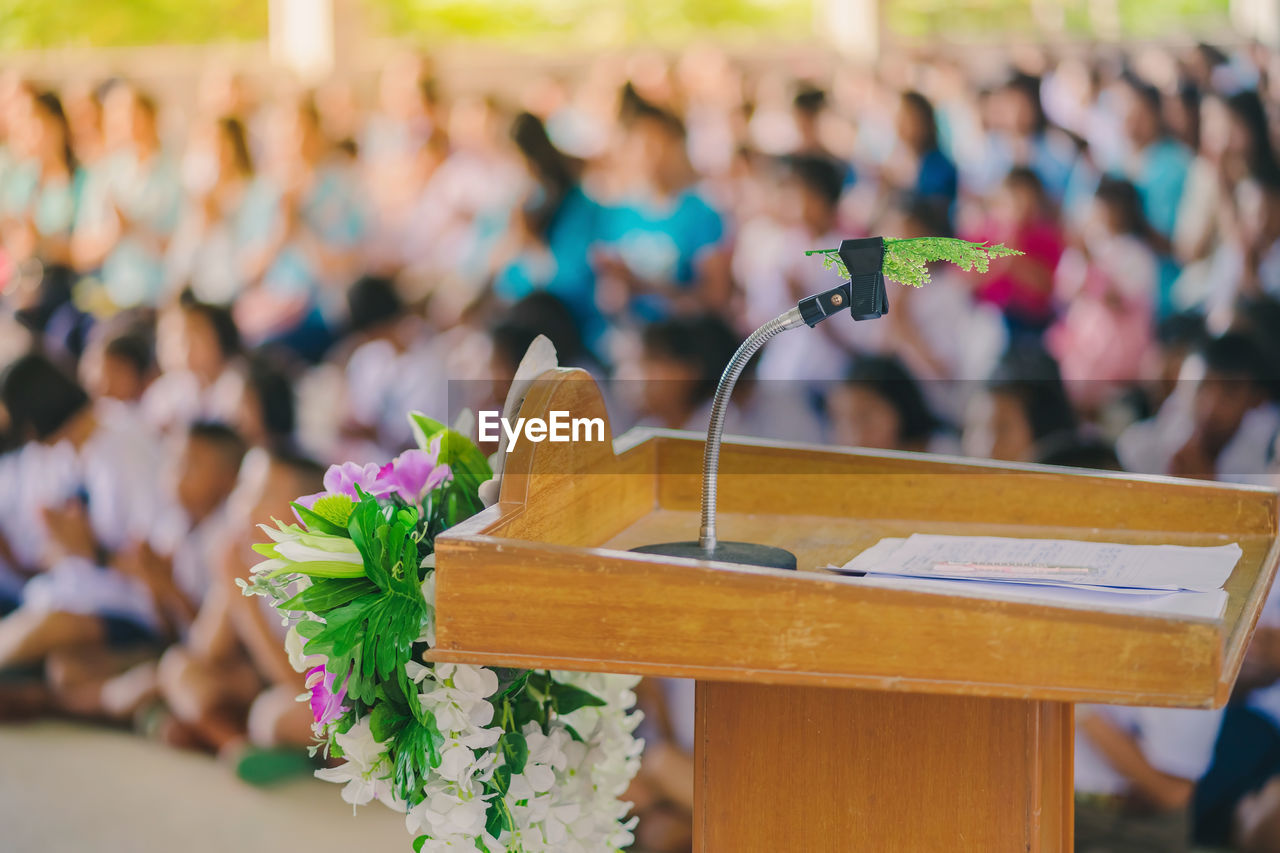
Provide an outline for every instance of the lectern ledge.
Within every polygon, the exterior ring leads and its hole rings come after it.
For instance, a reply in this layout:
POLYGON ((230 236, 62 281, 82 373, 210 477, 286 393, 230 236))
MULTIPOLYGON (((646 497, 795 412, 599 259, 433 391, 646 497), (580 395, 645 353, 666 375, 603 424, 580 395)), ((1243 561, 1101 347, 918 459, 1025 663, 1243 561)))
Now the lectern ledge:
MULTIPOLYGON (((954 459, 923 454, 859 451, 746 440, 726 441, 721 455, 718 521, 723 537, 765 543, 795 553, 799 572, 629 552, 635 545, 676 540, 698 524, 703 436, 668 431, 638 431, 605 443, 521 443, 507 459, 500 502, 437 539, 437 659, 516 667, 640 673, 697 679, 696 850, 714 853, 857 851, 1069 851, 1072 847, 1072 705, 1081 702, 1209 708, 1226 702, 1280 557, 1274 490, 954 459), (917 532, 1199 545, 1239 542, 1244 554, 1227 583, 1228 605, 1214 620, 1058 607, 869 587, 824 573, 880 539, 917 532)), ((581 370, 547 372, 527 395, 520 415, 542 417, 553 410, 606 418, 598 388, 581 370)))

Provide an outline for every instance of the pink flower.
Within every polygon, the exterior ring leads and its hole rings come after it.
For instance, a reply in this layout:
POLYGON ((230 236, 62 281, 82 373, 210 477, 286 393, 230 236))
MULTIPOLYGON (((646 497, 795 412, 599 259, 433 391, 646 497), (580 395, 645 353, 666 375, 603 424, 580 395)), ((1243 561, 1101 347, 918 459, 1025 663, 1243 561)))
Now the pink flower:
POLYGON ((306 674, 305 685, 310 692, 310 705, 315 723, 319 725, 327 725, 339 719, 348 710, 342 703, 346 693, 346 679, 335 693, 336 676, 328 671, 321 665, 308 670, 306 674))
POLYGON ((323 482, 326 491, 298 498, 297 502, 309 510, 318 499, 327 495, 344 495, 358 501, 357 487, 366 494, 378 498, 397 495, 410 504, 418 505, 426 495, 446 481, 451 474, 450 466, 437 464, 440 443, 436 440, 428 450, 413 449, 404 452, 390 463, 382 466, 372 463, 361 465, 350 462, 331 466, 326 473, 323 482))
POLYGON ((427 451, 415 449, 406 451, 379 471, 375 488, 381 491, 374 494, 396 494, 412 505, 418 505, 425 496, 444 482, 451 473, 449 465, 437 465, 438 445, 427 451))

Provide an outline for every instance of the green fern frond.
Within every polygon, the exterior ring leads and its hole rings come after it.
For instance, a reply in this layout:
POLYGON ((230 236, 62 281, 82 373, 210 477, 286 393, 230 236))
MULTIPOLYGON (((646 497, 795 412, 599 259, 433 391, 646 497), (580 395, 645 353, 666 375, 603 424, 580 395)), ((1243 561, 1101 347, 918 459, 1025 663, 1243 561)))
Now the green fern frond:
MULTIPOLYGON (((1023 254, 1002 244, 989 245, 955 238, 925 237, 904 239, 885 239, 885 253, 882 270, 885 277, 906 285, 917 287, 927 284, 930 279, 928 264, 937 261, 948 261, 966 271, 987 272, 990 259, 1023 254)), ((824 269, 832 269, 846 279, 849 275, 836 249, 808 250, 805 255, 822 255, 824 269)))

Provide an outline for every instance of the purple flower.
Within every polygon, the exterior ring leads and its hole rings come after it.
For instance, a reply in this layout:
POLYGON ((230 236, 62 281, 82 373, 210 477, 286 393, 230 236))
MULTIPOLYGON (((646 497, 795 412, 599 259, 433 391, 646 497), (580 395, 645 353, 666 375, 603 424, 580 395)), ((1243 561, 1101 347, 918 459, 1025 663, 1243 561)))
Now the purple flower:
POLYGON ((378 481, 382 468, 375 463, 361 465, 350 461, 339 465, 330 466, 323 479, 324 491, 298 498, 296 502, 310 510, 319 498, 329 495, 344 495, 354 500, 360 500, 356 490, 357 486, 367 494, 380 497, 388 493, 389 489, 379 486, 378 481))
POLYGON ((346 679, 335 693, 336 676, 328 671, 322 665, 311 668, 306 674, 305 684, 310 692, 310 705, 315 723, 319 725, 327 725, 339 719, 348 709, 342 705, 346 692, 346 679))
POLYGON ((386 492, 379 492, 377 483, 381 470, 376 463, 361 465, 349 461, 340 465, 332 465, 326 472, 323 482, 326 493, 344 495, 359 500, 356 490, 357 486, 369 495, 380 496, 386 492))
POLYGON ((450 466, 437 464, 438 446, 434 446, 431 450, 407 450, 380 470, 377 478, 375 495, 397 494, 411 505, 417 505, 430 492, 442 484, 451 474, 450 466))
POLYGON ((310 510, 319 498, 329 495, 344 495, 358 501, 357 486, 366 494, 378 498, 397 495, 410 504, 418 505, 426 495, 449 478, 452 469, 447 465, 437 464, 440 440, 436 439, 428 450, 413 449, 404 452, 390 463, 382 466, 372 463, 361 465, 351 462, 330 466, 323 480, 325 491, 297 498, 297 502, 310 510))

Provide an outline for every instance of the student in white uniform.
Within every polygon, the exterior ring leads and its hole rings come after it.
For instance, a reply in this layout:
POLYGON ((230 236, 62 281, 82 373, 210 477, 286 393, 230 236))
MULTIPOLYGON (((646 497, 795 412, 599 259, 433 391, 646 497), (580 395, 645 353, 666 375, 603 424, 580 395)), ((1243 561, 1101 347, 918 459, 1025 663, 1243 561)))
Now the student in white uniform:
POLYGON ((1195 799, 1195 841, 1205 845, 1228 845, 1248 852, 1280 850, 1280 584, 1273 587, 1264 607, 1238 680, 1232 703, 1227 707, 1211 766, 1198 787, 1195 799))
POLYGON ((148 642, 158 625, 150 595, 141 584, 108 567, 111 556, 131 543, 146 540, 163 507, 156 485, 161 459, 159 442, 126 408, 105 401, 95 406, 80 386, 43 355, 23 355, 8 368, 0 384, 0 397, 16 435, 28 442, 15 463, 3 469, 4 514, 0 522, 17 564, 38 573, 24 586, 20 608, 0 621, 0 669, 43 661, 51 652, 99 647, 119 648, 148 642))
POLYGON ((1191 805, 1196 783, 1209 767, 1223 712, 1188 709, 1080 705, 1076 711, 1075 768, 1075 840, 1077 853, 1142 853, 1147 850, 1174 853, 1191 849, 1191 805))

